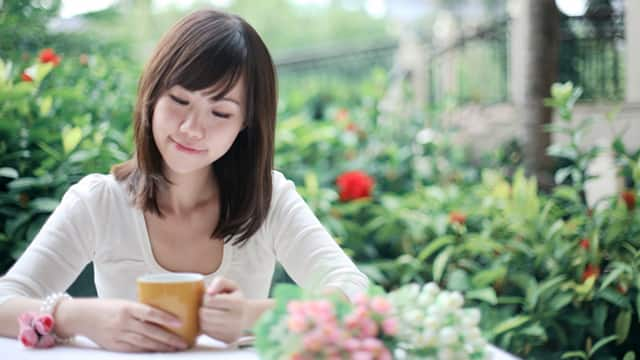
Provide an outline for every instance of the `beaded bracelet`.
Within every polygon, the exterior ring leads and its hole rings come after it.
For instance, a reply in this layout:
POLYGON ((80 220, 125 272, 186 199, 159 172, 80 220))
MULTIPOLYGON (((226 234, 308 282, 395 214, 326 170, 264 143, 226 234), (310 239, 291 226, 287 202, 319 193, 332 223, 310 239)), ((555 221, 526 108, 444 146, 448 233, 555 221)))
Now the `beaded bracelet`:
MULTIPOLYGON (((43 302, 40 307, 40 314, 48 314, 55 319, 54 315, 61 300, 66 300, 71 299, 71 296, 66 293, 53 293, 45 298, 43 302)), ((67 338, 57 336, 54 332, 52 334, 57 344, 67 344, 72 343, 73 337, 65 337, 67 338)))

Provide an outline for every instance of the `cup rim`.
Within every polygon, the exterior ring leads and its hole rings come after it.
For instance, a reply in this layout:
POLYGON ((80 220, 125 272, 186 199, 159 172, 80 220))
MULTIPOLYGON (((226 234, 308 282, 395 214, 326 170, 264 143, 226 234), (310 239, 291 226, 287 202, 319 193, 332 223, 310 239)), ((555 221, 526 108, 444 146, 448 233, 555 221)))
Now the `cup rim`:
POLYGON ((200 281, 204 279, 204 275, 197 273, 180 272, 182 273, 171 273, 151 274, 147 274, 140 276, 135 280, 140 283, 172 283, 195 282, 200 281))

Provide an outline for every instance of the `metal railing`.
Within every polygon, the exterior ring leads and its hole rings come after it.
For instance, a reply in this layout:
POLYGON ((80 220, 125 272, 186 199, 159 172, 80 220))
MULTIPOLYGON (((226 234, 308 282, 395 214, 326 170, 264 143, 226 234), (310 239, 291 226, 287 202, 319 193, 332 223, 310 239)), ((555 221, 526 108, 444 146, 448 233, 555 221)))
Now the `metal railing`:
MULTIPOLYGON (((503 18, 460 38, 445 48, 431 50, 427 55, 426 68, 429 103, 436 104, 452 100, 458 105, 466 103, 496 103, 509 101, 510 65, 509 57, 510 19, 503 18)), ((619 100, 624 98, 624 57, 622 53, 624 46, 624 19, 621 15, 602 19, 580 17, 563 19, 561 26, 557 81, 570 81, 584 88, 583 100, 619 100)), ((307 52, 278 59, 276 63, 280 75, 329 74, 347 78, 356 78, 368 75, 373 67, 392 68, 394 56, 399 44, 392 40, 384 40, 370 46, 330 48, 307 52)), ((431 44, 424 44, 428 50, 431 44)))

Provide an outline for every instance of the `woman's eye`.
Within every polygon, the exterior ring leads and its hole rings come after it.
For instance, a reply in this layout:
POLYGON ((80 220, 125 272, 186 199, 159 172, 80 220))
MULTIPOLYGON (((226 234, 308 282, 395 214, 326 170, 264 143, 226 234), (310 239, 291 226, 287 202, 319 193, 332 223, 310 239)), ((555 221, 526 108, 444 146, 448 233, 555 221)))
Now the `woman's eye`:
POLYGON ((188 101, 184 100, 173 95, 169 95, 172 100, 177 103, 184 106, 184 105, 188 105, 189 103, 188 101))
POLYGON ((232 116, 228 113, 223 113, 214 111, 212 113, 214 116, 226 119, 232 116))

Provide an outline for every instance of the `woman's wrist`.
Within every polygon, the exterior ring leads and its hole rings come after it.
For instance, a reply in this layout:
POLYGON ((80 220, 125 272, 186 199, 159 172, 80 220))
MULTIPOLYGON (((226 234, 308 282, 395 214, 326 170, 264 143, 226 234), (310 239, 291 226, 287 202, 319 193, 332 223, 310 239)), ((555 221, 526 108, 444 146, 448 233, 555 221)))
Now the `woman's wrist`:
POLYGON ((82 314, 83 303, 87 300, 81 299, 71 299, 65 299, 61 300, 57 307, 55 315, 55 332, 61 337, 68 337, 84 333, 83 332, 82 325, 84 317, 82 314))
POLYGON ((248 308, 246 313, 244 330, 251 330, 262 315, 267 311, 271 309, 275 306, 275 301, 272 299, 248 299, 247 302, 247 306, 248 308))

